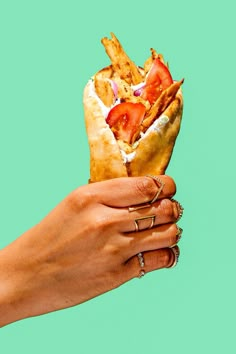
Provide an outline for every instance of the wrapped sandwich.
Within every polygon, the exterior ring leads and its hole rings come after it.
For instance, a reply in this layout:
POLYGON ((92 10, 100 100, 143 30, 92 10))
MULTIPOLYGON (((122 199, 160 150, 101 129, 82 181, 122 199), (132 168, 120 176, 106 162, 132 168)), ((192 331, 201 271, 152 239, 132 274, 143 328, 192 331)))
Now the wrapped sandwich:
POLYGON ((84 90, 83 100, 86 126, 90 150, 90 182, 94 182, 119 177, 129 176, 156 175, 164 174, 170 160, 176 139, 180 129, 183 107, 183 100, 181 88, 183 80, 177 81, 173 80, 168 67, 162 55, 151 49, 151 54, 142 67, 136 65, 128 56, 115 35, 111 32, 111 39, 103 38, 102 43, 111 61, 110 65, 98 71, 88 82, 84 90))

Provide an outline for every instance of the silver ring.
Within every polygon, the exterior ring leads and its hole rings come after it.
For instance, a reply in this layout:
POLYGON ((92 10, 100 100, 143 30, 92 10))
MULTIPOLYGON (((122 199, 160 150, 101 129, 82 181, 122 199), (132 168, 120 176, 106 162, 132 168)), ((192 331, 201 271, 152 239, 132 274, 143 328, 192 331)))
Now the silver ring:
POLYGON ((141 270, 138 277, 141 278, 146 274, 144 270, 141 270))
POLYGON ((142 252, 139 252, 137 255, 139 262, 141 268, 144 268, 145 264, 142 252))
POLYGON ((147 177, 149 177, 153 179, 155 183, 158 186, 158 190, 156 194, 153 199, 149 202, 151 204, 155 202, 158 198, 160 194, 163 189, 165 184, 164 183, 161 179, 153 175, 147 175, 147 177))
POLYGON ((145 265, 144 258, 142 252, 139 252, 137 255, 139 263, 141 269, 138 276, 140 278, 144 276, 145 275, 145 271, 144 269, 145 265))

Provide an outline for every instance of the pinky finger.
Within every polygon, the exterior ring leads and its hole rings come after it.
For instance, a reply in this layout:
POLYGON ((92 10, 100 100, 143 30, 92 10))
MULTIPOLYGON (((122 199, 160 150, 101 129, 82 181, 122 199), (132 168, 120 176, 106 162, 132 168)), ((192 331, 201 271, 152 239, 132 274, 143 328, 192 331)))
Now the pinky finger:
POLYGON ((143 266, 141 267, 139 259, 137 255, 132 257, 125 263, 124 268, 124 275, 127 280, 137 277, 141 277, 146 273, 156 270, 166 268, 174 268, 177 264, 180 253, 179 247, 176 246, 172 248, 167 248, 151 251, 147 251, 142 253, 143 261, 143 266))

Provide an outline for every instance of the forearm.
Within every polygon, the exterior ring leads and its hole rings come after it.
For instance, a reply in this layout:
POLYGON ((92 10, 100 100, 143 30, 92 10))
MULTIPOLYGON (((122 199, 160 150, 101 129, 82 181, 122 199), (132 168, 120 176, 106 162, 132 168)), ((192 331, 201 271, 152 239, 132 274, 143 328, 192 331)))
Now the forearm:
POLYGON ((0 327, 5 325, 16 321, 22 318, 28 317, 30 315, 29 311, 29 307, 27 303, 31 295, 32 289, 31 285, 33 278, 31 271, 31 266, 29 263, 28 268, 24 256, 22 257, 21 253, 17 253, 17 246, 13 243, 4 249, 0 251, 0 327), (27 309, 25 305, 25 304, 27 304, 27 309))
MULTIPOLYGON (((64 202, 63 202, 38 224, 26 232, 12 243, 0 251, 0 327, 21 319, 43 314, 74 305, 70 300, 69 296, 63 294, 66 287, 62 280, 64 279, 62 273, 65 267, 58 260, 63 254, 64 247, 63 236, 60 244, 60 236, 64 227, 67 222, 67 209, 64 202)), ((78 302, 85 301, 83 296, 78 302)))
POLYGON ((28 231, 18 239, 4 249, 0 251, 0 327, 24 318, 30 317, 44 313, 49 312, 56 302, 53 293, 53 278, 47 270, 47 264, 43 261, 43 257, 40 253, 40 241, 42 238, 40 227, 37 226, 28 231))
POLYGON ((21 307, 17 305, 21 302, 20 298, 22 297, 21 291, 22 288, 19 283, 19 275, 16 270, 17 266, 13 259, 14 255, 11 254, 11 246, 8 247, 0 251, 0 325, 1 327, 12 322, 16 321, 20 317, 19 310, 23 311, 21 307))

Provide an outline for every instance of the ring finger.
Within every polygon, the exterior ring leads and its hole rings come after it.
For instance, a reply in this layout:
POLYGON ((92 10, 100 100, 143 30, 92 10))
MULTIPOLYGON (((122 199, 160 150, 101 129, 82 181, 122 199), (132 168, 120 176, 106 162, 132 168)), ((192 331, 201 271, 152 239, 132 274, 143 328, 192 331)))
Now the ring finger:
POLYGON ((180 252, 177 246, 174 248, 166 248, 157 250, 149 251, 142 253, 143 261, 142 267, 141 267, 139 258, 136 256, 133 257, 126 262, 124 266, 123 273, 127 280, 144 275, 146 273, 156 270, 164 268, 171 268, 177 264, 180 252))

